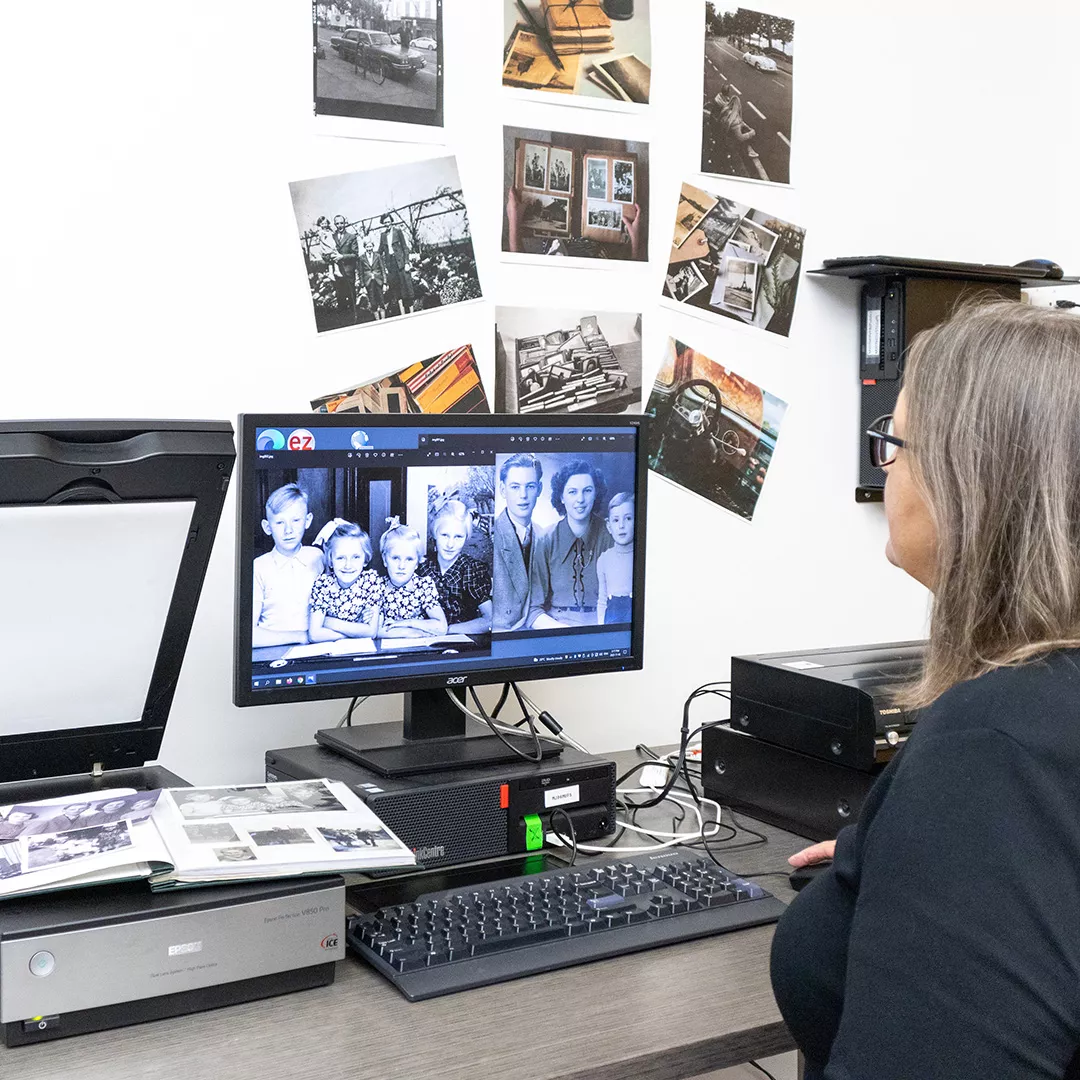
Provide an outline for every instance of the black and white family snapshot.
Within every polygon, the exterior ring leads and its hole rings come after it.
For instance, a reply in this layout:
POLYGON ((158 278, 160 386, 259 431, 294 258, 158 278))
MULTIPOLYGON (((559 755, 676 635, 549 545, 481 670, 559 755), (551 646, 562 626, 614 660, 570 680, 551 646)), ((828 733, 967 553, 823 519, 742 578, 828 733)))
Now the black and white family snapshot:
POLYGON ((445 157, 368 171, 296 181, 289 185, 318 332, 402 317, 481 298, 469 218, 454 157, 445 157))
POLYGON ((610 452, 582 454, 497 454, 494 465, 264 471, 262 519, 252 524, 258 543, 252 578, 252 660, 278 662, 328 655, 403 654, 413 661, 426 650, 440 657, 490 648, 491 633, 630 623, 634 557, 634 466, 631 454, 610 452))

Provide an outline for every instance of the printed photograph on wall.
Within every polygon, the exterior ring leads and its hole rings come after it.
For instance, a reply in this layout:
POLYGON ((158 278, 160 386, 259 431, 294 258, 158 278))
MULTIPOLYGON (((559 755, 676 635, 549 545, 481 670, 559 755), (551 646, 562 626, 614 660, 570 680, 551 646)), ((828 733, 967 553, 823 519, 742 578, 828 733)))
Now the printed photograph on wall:
POLYGON ((806 230, 763 211, 683 183, 662 294, 663 301, 695 314, 735 319, 746 324, 787 338, 794 312, 806 230))
POLYGON ((657 376, 645 412, 654 419, 649 429, 649 465, 655 472, 747 520, 752 520, 771 462, 787 403, 680 341, 669 339, 665 360, 657 376))
POLYGON ((595 107, 634 110, 649 103, 651 72, 650 0, 618 0, 609 4, 598 0, 520 0, 503 0, 505 43, 502 78, 503 86, 520 90, 546 92, 562 103, 595 107))
POLYGON ((445 157, 381 169, 298 181, 289 184, 318 332, 407 316, 435 308, 482 298, 468 216, 454 157, 445 157))
POLYGON ((701 172, 786 185, 790 183, 794 25, 794 20, 745 8, 731 8, 718 0, 708 0, 705 6, 704 107, 702 133, 701 172))
POLYGON ((616 413, 640 411, 642 393, 641 314, 624 312, 571 311, 515 307, 496 308, 496 354, 495 387, 496 411, 512 413, 616 413))
POLYGON ((504 181, 505 203, 502 249, 506 254, 530 256, 562 256, 614 261, 647 261, 648 144, 559 132, 508 128, 504 129, 504 181))
POLYGON ((312 2, 314 102, 316 115, 353 118, 366 121, 383 121, 443 128, 442 0, 342 0, 336 3, 312 2))
MULTIPOLYGON (((311 407, 315 412, 418 413, 488 413, 490 409, 471 345, 466 345, 420 362, 415 363, 385 377, 311 400, 311 407)), ((354 449, 363 450, 367 444, 361 439, 354 449)))

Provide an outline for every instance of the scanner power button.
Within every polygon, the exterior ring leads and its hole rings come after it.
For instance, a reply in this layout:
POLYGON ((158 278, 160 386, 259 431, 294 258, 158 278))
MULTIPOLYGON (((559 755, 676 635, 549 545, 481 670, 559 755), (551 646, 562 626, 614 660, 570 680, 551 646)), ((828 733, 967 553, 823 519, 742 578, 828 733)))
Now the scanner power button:
POLYGON ((31 956, 29 963, 29 970, 34 976, 45 977, 51 974, 55 967, 55 958, 53 954, 47 951, 38 951, 31 956))

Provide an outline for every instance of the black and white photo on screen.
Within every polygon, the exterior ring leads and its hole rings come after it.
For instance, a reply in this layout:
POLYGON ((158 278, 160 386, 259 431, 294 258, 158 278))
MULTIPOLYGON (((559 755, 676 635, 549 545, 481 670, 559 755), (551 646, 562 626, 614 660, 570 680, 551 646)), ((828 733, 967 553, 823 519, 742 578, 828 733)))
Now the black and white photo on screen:
POLYGON ((701 172, 779 184, 790 185, 794 25, 790 18, 744 8, 735 8, 719 0, 710 0, 705 4, 704 105, 702 132, 701 172))
POLYGON ((633 454, 590 450, 587 445, 582 452, 496 454, 496 553, 494 578, 495 632, 519 632, 632 623, 635 482, 633 454), (514 550, 522 535, 528 538, 528 570, 514 550))
POLYGON ((291 182, 290 189, 318 332, 401 317, 482 298, 469 220, 455 158, 444 157, 373 170, 291 182))
POLYGON ((442 0, 387 0, 377 3, 366 0, 336 4, 312 1, 314 103, 317 117, 343 118, 328 130, 340 134, 361 133, 384 138, 389 124, 409 125, 414 139, 416 129, 429 127, 439 131, 443 125, 443 65, 442 0))

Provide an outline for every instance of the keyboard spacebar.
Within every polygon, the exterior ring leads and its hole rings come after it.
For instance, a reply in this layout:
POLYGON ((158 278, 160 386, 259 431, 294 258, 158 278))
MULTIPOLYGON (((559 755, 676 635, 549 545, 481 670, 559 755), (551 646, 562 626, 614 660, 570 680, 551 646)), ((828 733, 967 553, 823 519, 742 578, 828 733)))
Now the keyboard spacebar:
POLYGON ((554 940, 565 939, 569 936, 566 925, 557 925, 519 933, 489 937, 472 945, 472 956, 489 955, 493 953, 520 948, 554 940))

